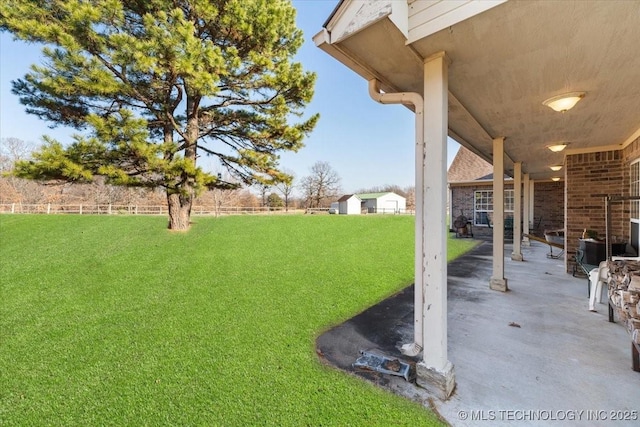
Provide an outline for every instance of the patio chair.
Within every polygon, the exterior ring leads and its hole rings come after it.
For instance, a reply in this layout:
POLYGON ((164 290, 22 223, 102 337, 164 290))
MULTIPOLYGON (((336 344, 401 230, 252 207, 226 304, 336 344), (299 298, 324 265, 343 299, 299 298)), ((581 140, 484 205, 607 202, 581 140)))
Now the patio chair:
POLYGON ((589 273, 594 269, 599 267, 596 265, 586 263, 585 251, 581 249, 576 249, 575 261, 576 263, 573 268, 573 274, 574 278, 577 272, 578 267, 587 278, 587 292, 589 296, 591 295, 590 290, 590 286, 589 273))
POLYGON ((589 280, 590 284, 589 295, 589 310, 594 312, 596 311, 595 306, 596 302, 601 304, 602 296, 603 284, 608 284, 609 270, 607 261, 602 261, 597 268, 592 269, 589 273, 589 280))
POLYGON ((513 237, 514 221, 512 217, 508 217, 504 219, 504 235, 506 239, 513 239, 513 237))

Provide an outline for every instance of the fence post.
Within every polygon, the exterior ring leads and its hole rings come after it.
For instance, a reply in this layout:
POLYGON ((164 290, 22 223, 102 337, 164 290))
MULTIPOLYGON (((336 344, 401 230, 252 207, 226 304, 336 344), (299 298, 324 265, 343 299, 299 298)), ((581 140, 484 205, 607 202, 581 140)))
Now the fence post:
POLYGON ((79 209, 79 214, 82 215, 83 210, 83 206, 84 205, 80 204, 79 209))
POLYGON ((47 214, 50 214, 51 207, 51 203, 48 203, 47 206, 47 214))
POLYGON ((108 214, 111 215, 112 213, 112 205, 113 204, 109 203, 108 208, 108 214))
POLYGON ((138 205, 135 205, 134 214, 137 215, 138 213, 138 205))
POLYGON ((15 213, 15 203, 12 203, 11 208, 11 212, 12 214, 15 213))

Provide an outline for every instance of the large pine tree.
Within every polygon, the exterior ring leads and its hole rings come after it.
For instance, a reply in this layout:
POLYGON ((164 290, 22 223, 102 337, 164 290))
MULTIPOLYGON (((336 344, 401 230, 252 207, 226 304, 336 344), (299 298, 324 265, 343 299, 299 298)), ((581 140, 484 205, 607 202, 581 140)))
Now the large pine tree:
POLYGON ((291 124, 291 117, 301 117, 313 94, 315 75, 306 71, 292 59, 302 43, 302 33, 295 25, 295 10, 288 0, 57 0, 43 2, 28 0, 6 0, 0 3, 0 28, 25 41, 43 43, 44 65, 34 65, 24 78, 13 82, 13 89, 29 112, 56 125, 68 125, 84 131, 66 145, 49 139, 31 161, 18 163, 15 171, 21 176, 36 179, 60 179, 70 181, 91 181, 95 175, 104 175, 114 184, 165 188, 169 207, 169 229, 188 230, 193 198, 198 191, 230 185, 195 165, 200 155, 214 155, 242 182, 270 185, 290 178, 278 169, 278 153, 284 150, 299 150, 305 135, 313 129, 317 116, 291 124))

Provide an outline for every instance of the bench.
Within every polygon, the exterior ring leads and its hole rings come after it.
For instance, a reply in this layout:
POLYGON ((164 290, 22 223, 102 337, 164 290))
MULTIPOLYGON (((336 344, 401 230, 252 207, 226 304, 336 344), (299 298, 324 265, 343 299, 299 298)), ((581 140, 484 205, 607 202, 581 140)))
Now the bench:
POLYGON ((537 241, 549 245, 550 251, 549 255, 547 253, 547 258, 557 259, 561 257, 564 253, 565 248, 563 244, 558 243, 536 236, 532 234, 523 233, 523 236, 535 241, 537 241), (561 249, 560 253, 553 254, 553 247, 561 249))

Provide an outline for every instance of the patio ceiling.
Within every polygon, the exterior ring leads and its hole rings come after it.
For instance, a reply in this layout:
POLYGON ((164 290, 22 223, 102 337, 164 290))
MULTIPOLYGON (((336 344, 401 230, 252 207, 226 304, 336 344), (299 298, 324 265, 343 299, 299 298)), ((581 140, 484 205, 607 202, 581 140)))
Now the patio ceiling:
MULTIPOLYGON (((318 45, 366 79, 378 78, 387 92, 406 91, 422 93, 422 59, 444 50, 449 58, 449 135, 488 161, 492 161, 492 138, 505 137, 506 168, 511 170, 513 161, 522 161, 522 170, 536 180, 545 180, 559 173, 550 171, 549 166, 563 163, 565 153, 620 149, 640 136, 640 1, 518 1, 512 0, 411 43, 394 23, 389 14, 336 41, 325 43, 331 32, 320 33, 315 38, 318 45), (583 90, 587 95, 574 108, 564 113, 555 112, 541 103, 554 95, 583 90), (556 142, 569 142, 564 153, 553 153, 544 147, 556 142)), ((347 14, 334 13, 325 27, 330 28, 347 14)), ((349 6, 348 1, 342 1, 336 11, 349 6)))

